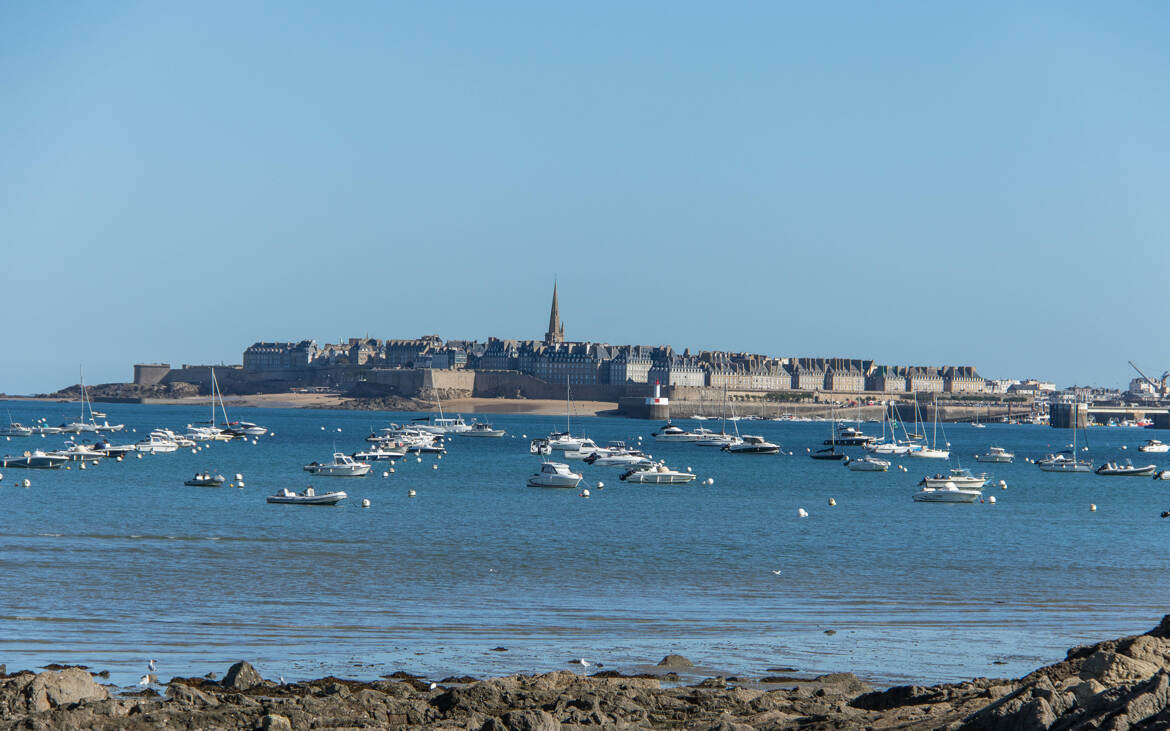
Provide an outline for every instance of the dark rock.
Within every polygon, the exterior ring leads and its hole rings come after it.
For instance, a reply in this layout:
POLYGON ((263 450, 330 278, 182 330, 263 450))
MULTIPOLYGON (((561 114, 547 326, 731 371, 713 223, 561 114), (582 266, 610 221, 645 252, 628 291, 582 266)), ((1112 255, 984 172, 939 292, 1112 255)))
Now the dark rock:
POLYGON ((221 684, 223 687, 238 690, 247 690, 263 684, 264 680, 251 664, 245 661, 241 661, 230 667, 221 684))
POLYGON ((683 656, 675 654, 669 654, 656 664, 659 667, 674 668, 682 668, 693 667, 693 663, 687 658, 683 656))
POLYGON ((788 667, 774 667, 770 668, 766 668, 766 672, 779 673, 792 672, 796 672, 798 668, 788 667))
POLYGON ((424 676, 412 674, 404 671, 399 670, 387 675, 382 675, 383 678, 399 680, 413 679, 420 680, 424 678, 424 676))
POLYGON ((52 671, 36 674, 24 691, 28 708, 32 712, 44 711, 85 701, 105 700, 109 698, 109 692, 94 681, 87 671, 77 668, 66 668, 59 671, 52 671))
POLYGON ((907 686, 895 686, 883 691, 877 691, 863 694, 855 698, 850 702, 850 706, 861 709, 880 711, 899 707, 932 703, 942 699, 943 695, 939 690, 932 688, 925 688, 920 686, 911 685, 907 686))
POLYGON ((472 676, 451 676, 438 681, 444 684, 452 683, 459 684, 469 684, 479 682, 479 680, 472 676))
POLYGON ((176 683, 168 685, 165 695, 166 698, 177 703, 181 703, 194 706, 204 706, 213 707, 219 705, 219 701, 213 696, 200 690, 183 684, 176 683))
POLYGON ((507 652, 508 650, 507 648, 500 646, 501 647, 496 647, 491 649, 490 651, 495 652, 507 652))
POLYGON ((722 689, 726 688, 726 681, 723 675, 711 678, 706 678, 699 683, 691 687, 702 688, 718 688, 722 689))
POLYGON ((502 717, 502 721, 510 731, 559 731, 561 725, 553 716, 542 710, 535 711, 513 711, 506 714, 502 717))
POLYGON ((286 716, 278 714, 267 714, 259 719, 255 727, 262 731, 292 731, 292 725, 290 721, 286 716))
POLYGON ((826 635, 834 635, 837 633, 836 630, 830 629, 829 630, 825 630, 824 633, 826 635))

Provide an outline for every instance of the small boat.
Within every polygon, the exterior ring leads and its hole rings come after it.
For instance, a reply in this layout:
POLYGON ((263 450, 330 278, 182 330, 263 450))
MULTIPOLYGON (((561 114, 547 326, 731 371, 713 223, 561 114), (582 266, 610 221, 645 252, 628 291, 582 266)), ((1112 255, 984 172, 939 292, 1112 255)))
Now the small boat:
POLYGON ((874 454, 893 455, 907 455, 911 450, 911 445, 903 444, 896 442, 889 442, 875 443, 865 446, 866 450, 874 454))
POLYGON ((596 453, 583 460, 588 464, 599 467, 618 466, 630 468, 637 467, 646 467, 655 464, 650 458, 637 450, 614 454, 604 454, 596 453))
POLYGON ((1152 464, 1141 466, 1134 466, 1131 461, 1127 460, 1125 464, 1121 464, 1114 462, 1106 462, 1096 469, 1095 474, 1103 476, 1152 476, 1156 470, 1156 466, 1152 464))
POLYGON ((743 435, 742 440, 738 443, 728 444, 722 447, 722 451, 734 454, 759 454, 763 455, 778 454, 780 451, 780 446, 765 440, 760 436, 748 435, 743 435))
POLYGON ((890 461, 867 455, 857 459, 846 460, 845 464, 851 471, 874 472, 883 472, 888 471, 891 465, 890 461))
POLYGON ((838 434, 829 440, 825 440, 823 444, 831 446, 837 444, 844 446, 865 446, 877 441, 876 437, 863 434, 860 430, 854 427, 845 426, 840 429, 838 434))
POLYGON ((937 474, 932 477, 924 477, 917 485, 924 487, 940 488, 952 484, 960 488, 973 489, 983 487, 989 479, 986 474, 974 475, 967 469, 959 467, 950 469, 948 475, 937 474))
POLYGON ((103 452, 94 449, 87 445, 77 443, 71 440, 65 443, 67 448, 54 452, 54 454, 62 455, 73 461, 85 462, 88 461, 96 462, 106 456, 103 452))
POLYGON ((266 503, 279 504, 318 505, 332 506, 347 498, 347 494, 343 491, 325 493, 318 495, 312 487, 307 487, 303 493, 295 493, 286 488, 277 493, 266 498, 266 503))
MULTIPOLYGON (((601 454, 607 454, 610 450, 600 447, 591 438, 581 438, 579 446, 575 449, 566 449, 562 450, 564 457, 568 459, 584 459, 596 453, 601 454)), ((552 449, 557 449, 554 445, 552 449)))
POLYGON ((1152 439, 1147 441, 1138 448, 1140 452, 1149 453, 1163 453, 1170 452, 1170 444, 1166 444, 1156 439, 1152 439))
POLYGON ((32 436, 34 432, 33 427, 25 426, 17 422, 10 422, 9 426, 0 429, 0 436, 15 437, 23 437, 32 436))
POLYGON ((243 438, 265 436, 268 432, 267 428, 250 422, 242 421, 235 421, 224 424, 221 431, 232 434, 234 437, 243 438))
POLYGON ((407 450, 404 445, 395 447, 387 446, 379 446, 369 450, 354 452, 351 456, 354 460, 362 462, 372 461, 391 460, 399 459, 405 457, 407 450))
POLYGON ((632 469, 621 475, 619 479, 626 482, 638 484, 686 484, 697 478, 693 473, 676 471, 668 468, 663 464, 659 464, 648 467, 632 469))
POLYGON ((1088 462, 1076 459, 1073 455, 1063 452, 1055 454, 1050 454, 1034 463, 1041 471, 1067 473, 1087 473, 1093 471, 1092 464, 1088 462))
POLYGON ((164 434, 156 430, 151 432, 148 436, 134 445, 137 451, 151 454, 164 453, 171 453, 177 451, 179 446, 176 442, 170 439, 164 434))
POLYGON ((576 488, 582 479, 582 475, 572 472, 567 464, 552 462, 543 462, 539 471, 528 478, 527 485, 531 487, 566 488, 576 488))
POLYGON ((940 459, 949 459, 950 455, 950 451, 923 446, 922 447, 908 451, 908 456, 917 458, 940 459))
POLYGON ((193 477, 185 481, 184 486, 201 487, 221 487, 226 481, 222 475, 212 475, 208 473, 198 473, 193 477))
POLYGON ((1012 463, 1014 459, 1014 454, 1006 451, 1003 447, 991 446, 986 453, 978 454, 973 457, 977 462, 992 463, 1012 463))
POLYGON ((549 438, 535 438, 530 443, 530 454, 548 456, 546 455, 551 455, 552 450, 549 438))
POLYGON ((459 436, 468 437, 495 438, 502 438, 507 432, 503 429, 496 429, 489 423, 474 421, 468 430, 454 432, 459 436))
POLYGON ((950 481, 941 487, 924 487, 912 496, 914 501, 921 502, 972 503, 983 497, 980 489, 962 489, 950 481))
POLYGON ((416 428, 426 432, 440 435, 447 434, 456 434, 470 431, 473 427, 467 424, 461 416, 453 417, 446 417, 441 415, 438 417, 424 417, 413 421, 420 422, 416 428))
POLYGON ((813 459, 818 460, 841 460, 845 459, 847 455, 845 453, 837 451, 834 447, 813 451, 809 456, 813 459))
POLYGON ((41 450, 34 450, 30 452, 26 451, 22 456, 6 456, 1 460, 3 467, 42 469, 56 469, 70 461, 68 456, 45 452, 41 450))
POLYGON ((711 432, 704 430, 704 433, 696 432, 688 432, 681 428, 669 422, 657 431, 652 432, 651 436, 657 441, 664 442, 697 442, 711 432))
POLYGON ((94 444, 93 449, 106 457, 111 458, 122 457, 137 450, 136 446, 132 444, 126 445, 114 445, 107 440, 103 439, 94 444))
POLYGON ((744 439, 735 434, 729 434, 725 432, 714 433, 706 434, 694 442, 696 446, 725 448, 743 443, 744 439))
POLYGON ((342 453, 338 452, 333 454, 332 462, 322 463, 313 462, 303 467, 304 471, 320 476, 343 477, 364 477, 370 470, 372 466, 367 463, 357 461, 342 453))
POLYGON ((35 425, 31 427, 33 435, 54 435, 62 433, 62 427, 58 426, 42 425, 35 425))

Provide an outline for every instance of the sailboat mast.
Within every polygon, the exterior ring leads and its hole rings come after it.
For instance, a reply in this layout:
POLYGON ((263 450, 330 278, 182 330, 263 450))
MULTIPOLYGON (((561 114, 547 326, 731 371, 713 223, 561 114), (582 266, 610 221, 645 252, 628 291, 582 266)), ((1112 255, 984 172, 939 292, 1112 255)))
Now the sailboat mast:
POLYGON ((566 434, 571 436, 570 419, 570 412, 571 408, 570 403, 570 388, 568 375, 566 378, 566 434))

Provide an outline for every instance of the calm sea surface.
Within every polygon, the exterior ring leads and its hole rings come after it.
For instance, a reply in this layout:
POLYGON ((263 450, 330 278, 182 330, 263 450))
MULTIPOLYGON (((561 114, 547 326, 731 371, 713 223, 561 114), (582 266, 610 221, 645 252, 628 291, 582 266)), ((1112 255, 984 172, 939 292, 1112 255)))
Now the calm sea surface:
MULTIPOLYGON (((715 673, 759 675, 779 666, 810 674, 850 670, 880 682, 941 681, 981 675, 1016 676, 1059 658, 1074 644, 1148 630, 1170 607, 1167 551, 1170 484, 1149 479, 1047 474, 1022 460, 1065 446, 1072 433, 1033 426, 947 427, 953 455, 1009 484, 986 491, 998 504, 917 504, 910 497, 922 475, 945 469, 945 461, 898 459, 910 472, 858 473, 806 456, 829 435, 826 423, 740 422, 740 430, 780 442, 793 456, 735 456, 685 444, 654 444, 649 435, 658 423, 614 418, 574 418, 573 428, 599 441, 643 437, 646 452, 716 482, 711 486, 632 486, 618 481, 619 469, 581 466, 594 497, 523 486, 537 464, 526 440, 564 426, 563 417, 483 416, 510 433, 503 439, 451 438, 447 457, 400 460, 388 478, 381 462, 366 479, 310 478, 301 465, 365 447, 370 430, 418 415, 304 410, 236 409, 229 415, 267 425, 275 434, 252 443, 230 443, 66 471, 6 469, 0 485, 0 659, 11 669, 60 662, 111 670, 113 682, 133 683, 149 658, 158 658, 162 677, 219 670, 238 659, 250 659, 268 677, 304 678, 332 674, 368 679, 400 668, 432 676, 561 670, 575 657, 626 671, 678 651, 715 673), (352 498, 334 508, 266 505, 264 497, 283 487, 302 489, 311 481, 317 489, 345 489, 352 498), (186 489, 182 480, 203 469, 246 476, 246 489, 186 489), (994 443, 1018 453, 1015 465, 977 465, 970 457, 994 443)), ((102 404, 112 422, 128 425, 114 443, 134 442, 157 425, 180 430, 207 411, 189 407, 102 404)), ((1126 458, 1170 468, 1168 456, 1139 454, 1137 444, 1164 433, 1128 428, 1095 428, 1088 433, 1094 462, 1126 458)), ((16 421, 60 423, 75 416, 76 404, 0 403, 16 421)), ((5 455, 61 445, 63 437, 0 440, 5 455)))

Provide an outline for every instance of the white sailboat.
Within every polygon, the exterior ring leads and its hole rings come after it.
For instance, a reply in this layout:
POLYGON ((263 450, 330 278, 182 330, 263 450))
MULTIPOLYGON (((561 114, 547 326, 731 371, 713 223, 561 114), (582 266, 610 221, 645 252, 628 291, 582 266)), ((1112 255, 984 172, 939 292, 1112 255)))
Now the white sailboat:
POLYGON ((1079 400, 1073 406, 1073 438, 1071 452, 1062 452, 1051 454, 1035 462, 1039 470, 1047 472, 1074 473, 1088 473, 1094 471, 1091 461, 1078 459, 1077 437, 1079 416, 1079 400))
MULTIPOLYGON (((930 447, 923 446, 920 448, 909 452, 909 456, 918 458, 949 459, 950 455, 949 449, 939 449, 937 440, 938 432, 938 423, 937 398, 934 398, 933 442, 930 447)), ((944 433, 944 442, 945 440, 945 431, 944 433)))

